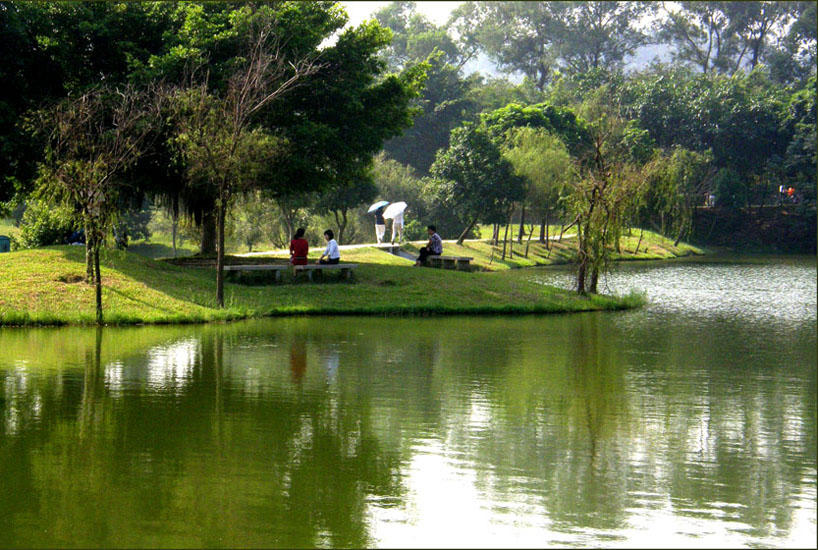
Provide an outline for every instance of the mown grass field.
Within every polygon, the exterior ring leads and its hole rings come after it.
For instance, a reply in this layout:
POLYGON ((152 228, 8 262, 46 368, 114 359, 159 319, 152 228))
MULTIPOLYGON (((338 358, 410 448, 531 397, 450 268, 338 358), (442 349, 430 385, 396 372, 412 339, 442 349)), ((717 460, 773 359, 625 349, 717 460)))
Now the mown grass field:
MULTIPOLYGON (((260 316, 303 314, 355 314, 362 315, 543 313, 625 308, 640 305, 641 297, 578 296, 573 293, 498 273, 481 271, 467 272, 413 267, 410 260, 369 248, 344 251, 343 261, 361 264, 351 282, 341 281, 334 272, 315 282, 293 281, 289 272, 280 284, 240 284, 229 281, 225 287, 225 309, 215 308, 215 269, 179 266, 126 252, 107 250, 102 254, 103 296, 106 323, 118 324, 220 321, 260 316)), ((0 325, 63 324, 90 324, 94 322, 94 289, 84 282, 84 251, 83 247, 55 246, 0 255, 0 325)), ((283 258, 255 258, 256 262, 285 262, 283 258)), ((310 257, 317 257, 321 251, 313 250, 310 257)))

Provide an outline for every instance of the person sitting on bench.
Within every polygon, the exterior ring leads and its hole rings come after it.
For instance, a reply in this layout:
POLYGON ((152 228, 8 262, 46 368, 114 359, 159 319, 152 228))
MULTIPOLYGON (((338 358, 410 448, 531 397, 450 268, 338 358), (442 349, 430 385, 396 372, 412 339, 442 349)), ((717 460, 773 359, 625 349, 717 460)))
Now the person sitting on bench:
POLYGON ((308 263, 307 259, 309 248, 308 242, 304 238, 305 228, 298 228, 293 237, 290 244, 290 264, 295 265, 305 265, 308 263))
POLYGON ((430 237, 427 245, 419 250, 419 254, 415 264, 415 266, 420 266, 426 263, 426 258, 430 255, 441 255, 443 250, 442 239, 436 232, 436 228, 433 224, 426 227, 430 237))
POLYGON ((319 259, 317 263, 325 265, 330 264, 338 264, 340 260, 340 253, 338 245, 334 238, 334 234, 331 229, 327 229, 324 233, 324 237, 328 244, 326 249, 319 259))

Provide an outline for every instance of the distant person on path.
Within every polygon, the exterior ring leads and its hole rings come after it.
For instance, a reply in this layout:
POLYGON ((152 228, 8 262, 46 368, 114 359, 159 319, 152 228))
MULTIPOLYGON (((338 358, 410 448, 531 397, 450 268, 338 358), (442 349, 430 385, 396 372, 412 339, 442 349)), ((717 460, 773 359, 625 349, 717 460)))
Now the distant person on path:
POLYGON ((317 263, 325 265, 330 264, 338 264, 340 260, 340 253, 338 245, 334 238, 334 234, 331 229, 327 229, 324 233, 324 237, 327 242, 327 246, 324 253, 322 254, 317 263))
POLYGON ((383 214, 385 206, 383 206, 374 211, 376 236, 378 244, 381 244, 386 231, 385 220, 383 214))
POLYGON ((419 250, 419 255, 414 266, 420 266, 425 264, 426 258, 430 255, 441 255, 443 251, 442 240, 440 236, 436 232, 436 228, 433 224, 426 227, 430 237, 427 245, 419 250))
POLYGON ((290 265, 307 265, 308 261, 307 260, 309 248, 307 240, 303 238, 305 232, 304 228, 298 228, 295 233, 290 243, 290 265))
POLYGON ((395 244, 396 235, 397 233, 399 243, 402 242, 402 236, 404 225, 404 212, 402 211, 395 214, 392 219, 392 231, 391 244, 395 244))

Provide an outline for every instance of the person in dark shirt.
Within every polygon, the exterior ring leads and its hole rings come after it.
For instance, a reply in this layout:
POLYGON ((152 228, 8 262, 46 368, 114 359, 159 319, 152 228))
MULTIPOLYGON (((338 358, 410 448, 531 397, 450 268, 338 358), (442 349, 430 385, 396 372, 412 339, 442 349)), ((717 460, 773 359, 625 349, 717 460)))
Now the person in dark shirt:
POLYGON ((433 224, 426 227, 430 237, 427 245, 419 250, 419 254, 415 264, 415 266, 419 266, 424 265, 428 256, 433 255, 441 255, 443 250, 442 241, 441 237, 436 232, 436 228, 433 224))
POLYGON ((385 220, 383 214, 386 206, 383 206, 374 211, 375 218, 375 222, 376 236, 378 244, 382 243, 386 228, 385 224, 385 220))
POLYGON ((293 265, 307 265, 307 259, 309 248, 307 240, 303 238, 305 232, 304 228, 298 228, 293 237, 290 243, 290 263, 293 265))

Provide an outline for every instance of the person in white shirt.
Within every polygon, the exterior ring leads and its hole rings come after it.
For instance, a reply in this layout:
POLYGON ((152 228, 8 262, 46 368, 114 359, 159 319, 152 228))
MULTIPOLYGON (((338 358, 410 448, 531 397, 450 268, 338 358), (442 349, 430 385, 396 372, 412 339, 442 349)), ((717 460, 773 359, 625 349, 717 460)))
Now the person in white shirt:
POLYGON ((338 245, 334 238, 334 234, 331 229, 327 229, 324 233, 324 237, 327 242, 327 246, 325 252, 322 254, 317 263, 322 264, 338 264, 340 260, 340 253, 338 245))
POLYGON ((404 224, 404 215, 403 211, 397 213, 393 216, 392 223, 392 233, 391 244, 395 244, 396 235, 397 233, 399 243, 402 242, 402 235, 404 224))

